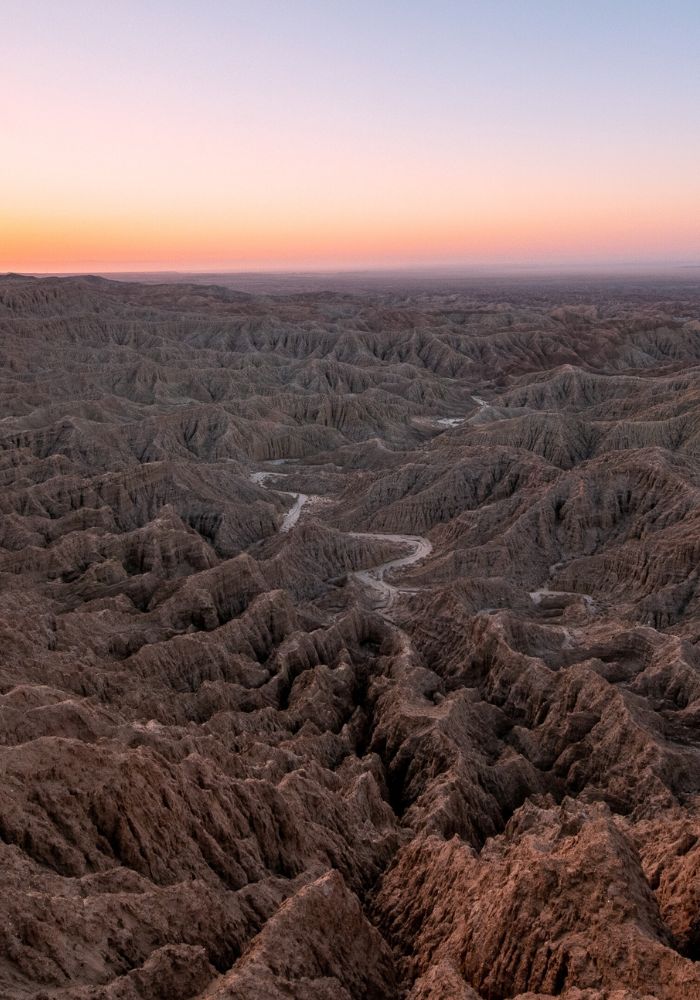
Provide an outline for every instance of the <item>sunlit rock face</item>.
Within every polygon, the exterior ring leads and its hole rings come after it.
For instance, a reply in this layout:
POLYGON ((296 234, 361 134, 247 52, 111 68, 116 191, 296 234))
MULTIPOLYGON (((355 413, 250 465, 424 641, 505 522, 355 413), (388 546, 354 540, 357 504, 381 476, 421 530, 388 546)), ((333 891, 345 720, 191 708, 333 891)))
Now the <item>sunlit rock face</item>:
POLYGON ((494 1000, 561 996, 569 1000, 696 1000, 700 988, 700 291, 690 283, 419 286, 262 295, 218 286, 0 278, 0 997, 52 1000, 494 1000))

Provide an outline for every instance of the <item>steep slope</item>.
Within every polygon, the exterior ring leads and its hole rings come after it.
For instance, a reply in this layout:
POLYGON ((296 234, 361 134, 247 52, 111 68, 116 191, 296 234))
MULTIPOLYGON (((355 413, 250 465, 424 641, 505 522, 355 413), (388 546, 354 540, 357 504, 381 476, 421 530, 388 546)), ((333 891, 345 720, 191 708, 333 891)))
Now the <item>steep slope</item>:
POLYGON ((0 277, 0 863, 0 995, 11 1000, 283 1000, 536 1000, 694 1000, 700 992, 700 290, 696 283, 386 282, 265 294, 194 282, 175 284, 0 277))

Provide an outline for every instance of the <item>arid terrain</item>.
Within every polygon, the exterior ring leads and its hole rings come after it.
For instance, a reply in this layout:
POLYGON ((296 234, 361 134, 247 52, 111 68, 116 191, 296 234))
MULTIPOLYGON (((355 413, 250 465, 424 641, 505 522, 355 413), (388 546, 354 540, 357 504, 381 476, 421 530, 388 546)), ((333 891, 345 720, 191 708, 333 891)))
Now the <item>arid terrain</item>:
POLYGON ((79 279, 0 277, 0 999, 7 1000, 531 1000, 696 1000, 700 995, 700 283, 695 272, 673 280, 433 281, 273 289, 79 279))

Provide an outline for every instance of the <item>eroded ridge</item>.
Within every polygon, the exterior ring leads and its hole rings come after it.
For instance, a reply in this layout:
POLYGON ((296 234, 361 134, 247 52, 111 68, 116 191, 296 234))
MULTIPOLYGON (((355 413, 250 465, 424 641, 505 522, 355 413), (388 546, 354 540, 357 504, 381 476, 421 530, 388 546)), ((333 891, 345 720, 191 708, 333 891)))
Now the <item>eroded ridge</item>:
POLYGON ((199 284, 166 285, 10 277, 0 278, 0 762, 0 997, 52 1000, 489 1000, 564 997, 568 1000, 694 1000, 700 993, 700 607, 698 596, 700 293, 696 283, 433 283, 264 295, 199 284))

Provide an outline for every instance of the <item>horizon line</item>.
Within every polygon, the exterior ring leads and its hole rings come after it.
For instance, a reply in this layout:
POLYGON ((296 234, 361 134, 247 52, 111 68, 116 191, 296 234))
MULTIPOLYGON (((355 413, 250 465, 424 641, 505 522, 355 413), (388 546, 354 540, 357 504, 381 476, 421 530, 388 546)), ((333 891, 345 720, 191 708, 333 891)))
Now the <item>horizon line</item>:
POLYGON ((700 261, 636 261, 564 264, 546 263, 472 264, 431 264, 373 265, 346 267, 303 267, 239 268, 222 266, 185 268, 132 266, 115 268, 30 270, 9 269, 0 273, 0 277, 34 277, 39 278, 100 277, 144 275, 253 277, 270 276, 294 277, 327 276, 403 275, 464 277, 535 273, 541 275, 582 275, 657 274, 678 271, 700 270, 700 261))

